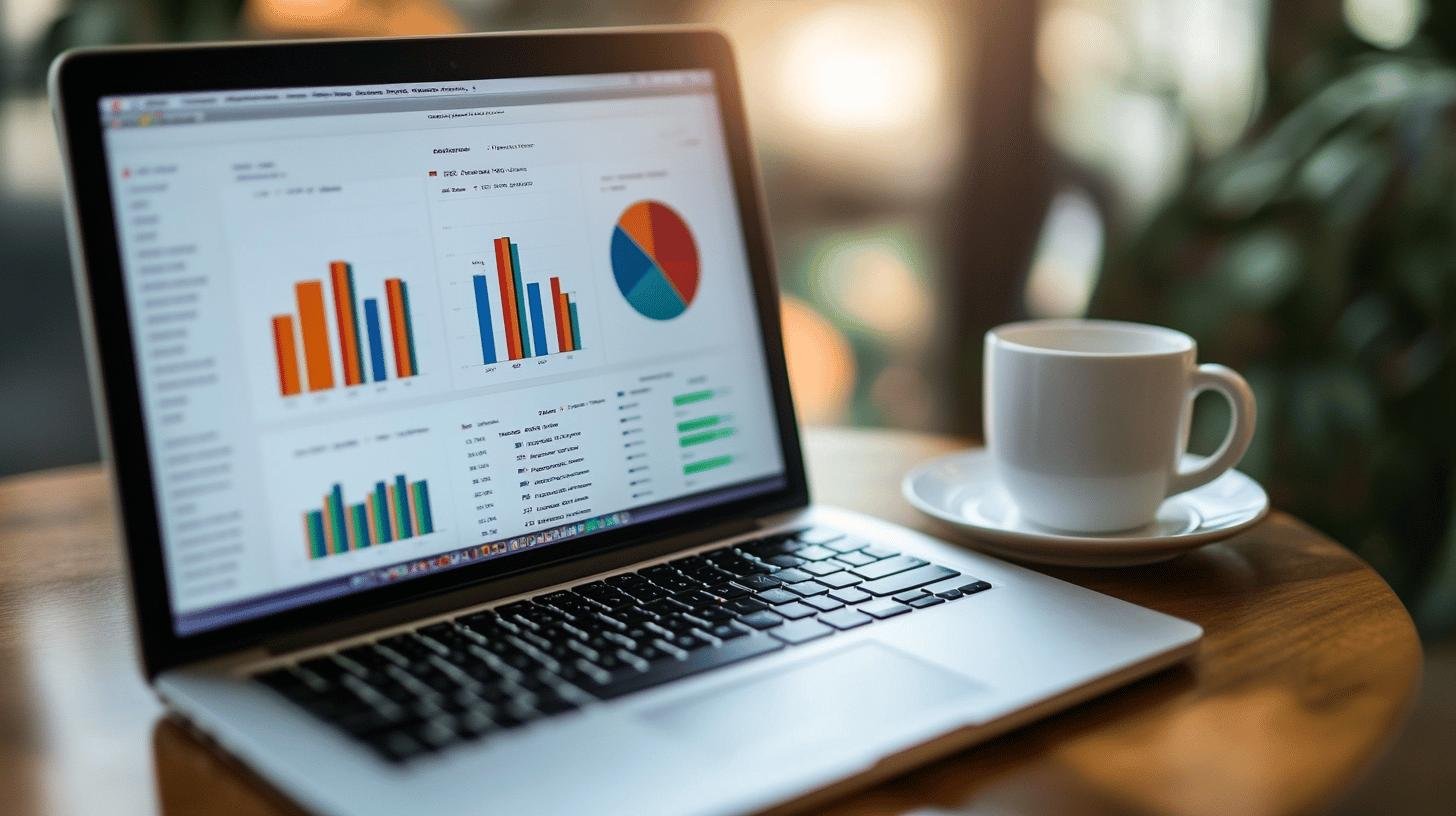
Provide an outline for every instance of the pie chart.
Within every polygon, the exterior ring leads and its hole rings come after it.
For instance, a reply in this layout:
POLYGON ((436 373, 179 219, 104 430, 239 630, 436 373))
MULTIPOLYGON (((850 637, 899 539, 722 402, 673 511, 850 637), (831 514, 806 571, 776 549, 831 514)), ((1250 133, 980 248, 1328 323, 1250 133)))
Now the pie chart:
POLYGON ((613 234, 611 249, 611 263, 617 287, 629 305, 645 317, 656 320, 669 320, 682 314, 693 301, 699 285, 699 259, 696 245, 689 227, 678 213, 661 202, 646 200, 631 204, 618 218, 613 234))

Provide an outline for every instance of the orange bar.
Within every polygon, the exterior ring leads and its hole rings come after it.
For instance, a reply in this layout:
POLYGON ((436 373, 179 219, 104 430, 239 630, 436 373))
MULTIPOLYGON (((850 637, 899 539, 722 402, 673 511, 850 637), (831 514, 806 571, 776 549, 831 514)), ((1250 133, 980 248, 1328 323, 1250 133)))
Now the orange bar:
POLYGON ((558 277, 551 277, 550 282, 552 305, 554 313, 558 346, 559 351, 568 351, 570 347, 568 326, 566 322, 567 315, 558 277))
POLYGON ((321 281, 314 280, 296 283, 296 298, 302 334, 309 391, 325 390, 334 387, 334 378, 331 366, 321 281))
POLYGON ((349 265, 342 261, 332 261, 330 265, 331 280, 336 319, 342 358, 345 385, 357 385, 363 383, 358 344, 358 329, 355 324, 349 271, 349 265))
POLYGON ((518 320, 517 301, 518 293, 515 292, 513 272, 509 256, 509 237, 495 238, 496 259, 508 355, 513 360, 520 359, 524 356, 520 340, 521 334, 518 320))
POLYGON ((555 295, 555 307, 558 318, 558 330, 561 334, 561 351, 574 351, 569 304, 569 298, 565 293, 555 295))
POLYGON ((276 315, 272 320, 277 366, 278 370, 280 391, 283 396, 297 395, 300 391, 300 383, 293 323, 293 318, 289 315, 276 315))
POLYGON ((399 279, 387 279, 386 284, 387 305, 397 368, 397 376, 402 378, 414 375, 410 362, 399 279))

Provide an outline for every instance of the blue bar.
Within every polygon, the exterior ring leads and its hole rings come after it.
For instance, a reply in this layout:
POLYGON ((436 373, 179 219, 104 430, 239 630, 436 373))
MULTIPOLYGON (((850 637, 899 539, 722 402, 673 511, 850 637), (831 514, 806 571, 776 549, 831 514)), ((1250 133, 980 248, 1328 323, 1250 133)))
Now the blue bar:
POLYGON ((400 474, 395 477, 395 488, 399 503, 400 531, 401 540, 410 538, 414 536, 410 509, 411 505, 405 475, 400 474))
POLYGON ((533 341, 539 357, 548 353, 539 283, 529 283, 528 288, 528 296, 532 326, 533 341))
POLYGON ((496 363, 497 359, 495 350, 487 281, 485 275, 473 275, 475 303, 483 361, 487 365, 496 363))
POLYGON ((385 365, 385 359, 377 301, 373 299, 365 299, 364 303, 367 333, 370 346, 370 357, 374 381, 379 382, 387 379, 387 373, 385 365))
POLYGON ((569 311, 572 333, 573 349, 581 349, 582 347, 577 306, 574 301, 569 304, 569 311))
POLYGON ((532 344, 526 329, 526 304, 521 301, 519 294, 524 291, 521 275, 521 271, 517 244, 511 242, 509 246, 514 278, 514 285, 517 296, 516 307, 523 357, 533 357, 532 344))

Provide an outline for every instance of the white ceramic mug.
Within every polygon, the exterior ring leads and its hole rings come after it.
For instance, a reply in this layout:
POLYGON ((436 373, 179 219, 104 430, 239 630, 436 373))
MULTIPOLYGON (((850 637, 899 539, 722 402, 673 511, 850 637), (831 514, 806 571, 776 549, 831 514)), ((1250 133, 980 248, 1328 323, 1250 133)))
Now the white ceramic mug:
POLYGON ((1092 533, 1128 530, 1150 523, 1166 497, 1205 485, 1237 464, 1246 451, 1255 429, 1255 398, 1244 378, 1222 365, 1196 364, 1196 343, 1186 334, 1166 328, 1125 322, 1085 320, 1042 320, 1007 324, 988 332, 985 338, 984 403, 986 441, 1000 482, 1026 520, 1057 530, 1092 533), (1187 443, 1194 396, 1207 389, 1222 394, 1232 406, 1232 424, 1217 452, 1190 470, 1179 468, 1187 443))

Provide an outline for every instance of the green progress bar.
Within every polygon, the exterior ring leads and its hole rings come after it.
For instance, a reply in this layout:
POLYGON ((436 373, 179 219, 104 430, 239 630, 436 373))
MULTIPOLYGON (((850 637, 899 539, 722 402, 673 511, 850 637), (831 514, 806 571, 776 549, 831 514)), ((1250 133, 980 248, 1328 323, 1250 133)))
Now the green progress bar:
POLYGON ((681 437, 680 440, 680 447, 689 447, 714 441, 720 439, 732 436, 734 433, 734 428, 721 428, 681 437))
POLYGON ((691 463, 684 466, 683 470, 685 475, 693 475, 731 464, 734 461, 732 456, 725 455, 691 463))
POLYGON ((673 402, 675 406, 681 406, 700 402, 711 398, 715 395, 715 391, 711 389, 707 389, 699 391, 678 395, 673 398, 673 402))
POLYGON ((717 425, 723 418, 719 416, 707 416, 678 423, 677 427, 678 433, 684 433, 699 430, 717 425))

